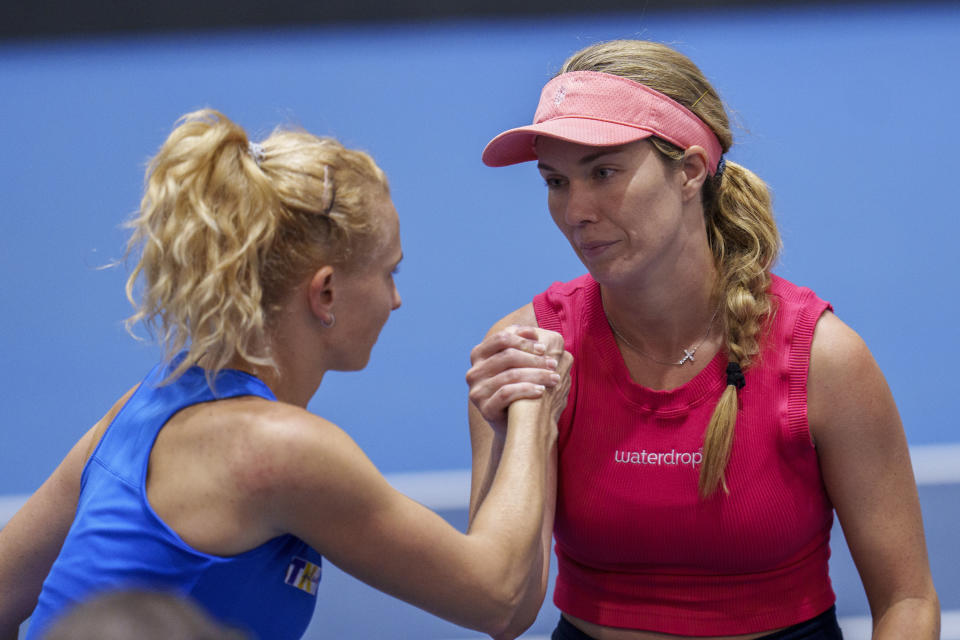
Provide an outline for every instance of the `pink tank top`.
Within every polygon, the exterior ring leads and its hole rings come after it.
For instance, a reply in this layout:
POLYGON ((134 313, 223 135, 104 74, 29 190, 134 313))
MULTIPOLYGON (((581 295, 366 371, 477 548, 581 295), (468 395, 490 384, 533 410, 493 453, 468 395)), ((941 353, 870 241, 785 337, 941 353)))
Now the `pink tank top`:
POLYGON ((812 292, 774 276, 771 288, 775 312, 760 355, 745 374, 731 458, 725 473, 730 495, 719 491, 706 501, 698 497, 697 484, 704 431, 725 384, 726 353, 719 353, 691 382, 670 391, 655 391, 633 383, 606 319, 597 283, 588 274, 568 283, 556 283, 533 300, 539 326, 562 333, 575 361, 570 399, 560 422, 558 495, 555 534, 559 572, 553 599, 561 611, 600 625, 683 635, 736 635, 787 626, 813 617, 830 607, 835 599, 827 572, 833 508, 825 492, 807 422, 806 381, 814 326, 829 305, 812 292))

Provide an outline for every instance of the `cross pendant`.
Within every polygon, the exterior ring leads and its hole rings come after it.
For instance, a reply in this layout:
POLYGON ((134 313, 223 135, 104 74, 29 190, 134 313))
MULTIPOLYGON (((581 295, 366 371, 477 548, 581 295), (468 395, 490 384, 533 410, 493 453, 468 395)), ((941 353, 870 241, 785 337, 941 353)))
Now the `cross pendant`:
POLYGON ((681 360, 676 364, 682 365, 689 361, 695 361, 694 352, 695 354, 696 349, 692 350, 683 349, 685 354, 681 360))

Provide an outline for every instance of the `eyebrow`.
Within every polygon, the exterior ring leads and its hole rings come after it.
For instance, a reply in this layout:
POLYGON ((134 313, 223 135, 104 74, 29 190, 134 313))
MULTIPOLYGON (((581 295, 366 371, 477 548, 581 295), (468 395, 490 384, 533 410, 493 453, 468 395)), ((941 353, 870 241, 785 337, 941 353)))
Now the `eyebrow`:
MULTIPOLYGON (((617 145, 619 146, 604 148, 595 152, 586 155, 580 158, 577 162, 578 165, 586 165, 604 156, 618 153, 624 150, 626 145, 617 145)), ((538 162, 538 170, 556 171, 555 169, 542 162, 538 162)))

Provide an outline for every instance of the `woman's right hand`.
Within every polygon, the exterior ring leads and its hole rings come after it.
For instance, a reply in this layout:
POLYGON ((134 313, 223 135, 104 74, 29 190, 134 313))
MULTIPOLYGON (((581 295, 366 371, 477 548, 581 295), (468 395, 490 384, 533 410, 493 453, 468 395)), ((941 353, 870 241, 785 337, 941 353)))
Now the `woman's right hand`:
POLYGON ((563 412, 569 387, 569 371, 573 357, 564 350, 564 343, 561 334, 535 327, 513 325, 490 335, 471 351, 471 367, 465 376, 470 388, 470 400, 487 422, 501 434, 506 430, 508 408, 515 400, 540 398, 547 390, 554 420, 563 412))

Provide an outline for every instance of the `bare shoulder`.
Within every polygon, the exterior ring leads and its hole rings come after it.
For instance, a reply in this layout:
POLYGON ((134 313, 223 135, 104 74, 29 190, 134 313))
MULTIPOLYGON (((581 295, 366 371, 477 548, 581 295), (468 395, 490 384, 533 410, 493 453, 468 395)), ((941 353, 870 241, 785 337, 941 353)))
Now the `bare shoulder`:
POLYGON ((537 327, 538 325, 532 303, 528 303, 522 307, 508 314, 495 323, 487 333, 488 336, 514 325, 537 327))
POLYGON ((813 338, 808 379, 808 412, 811 431, 816 441, 823 440, 828 431, 842 425, 848 430, 857 427, 868 429, 873 425, 888 423, 896 411, 889 388, 881 371, 865 342, 857 333, 829 310, 818 321, 813 338))
POLYGON ((338 498, 382 483, 387 484, 353 439, 335 424, 300 407, 253 396, 248 396, 198 404, 181 411, 163 428, 151 453, 147 493, 154 509, 186 542, 207 553, 230 555, 246 550, 282 533, 302 533, 302 528, 289 517, 301 513, 328 514, 338 498))
POLYGON ((852 368, 863 367, 874 361, 862 338, 851 328, 830 311, 826 311, 820 318, 816 325, 811 350, 810 368, 808 384, 820 386, 836 381, 837 376, 843 377, 850 374, 852 368))
POLYGON ((352 440, 334 424, 299 407, 254 396, 244 396, 193 405, 182 410, 170 419, 161 431, 151 452, 148 488, 156 509, 166 497, 180 505, 187 487, 205 486, 206 494, 218 496, 221 503, 249 513, 258 512, 292 479, 305 477, 305 469, 322 462, 321 457, 334 455, 337 450, 355 448, 352 440))
POLYGON ((367 460, 359 447, 345 431, 332 422, 297 406, 255 398, 244 398, 231 401, 230 407, 225 407, 234 426, 231 445, 231 471, 238 482, 242 482, 246 491, 257 494, 289 490, 291 485, 314 479, 321 470, 332 470, 341 465, 342 458, 367 460))
POLYGON ((260 521, 278 533, 293 533, 323 553, 332 554, 348 545, 347 531, 356 531, 364 519, 388 509, 398 495, 350 435, 331 421, 298 407, 280 403, 271 403, 257 407, 255 423, 244 429, 245 442, 236 456, 231 472, 241 490, 248 509, 253 509, 260 521), (331 522, 339 522, 339 527, 329 527, 331 522))

